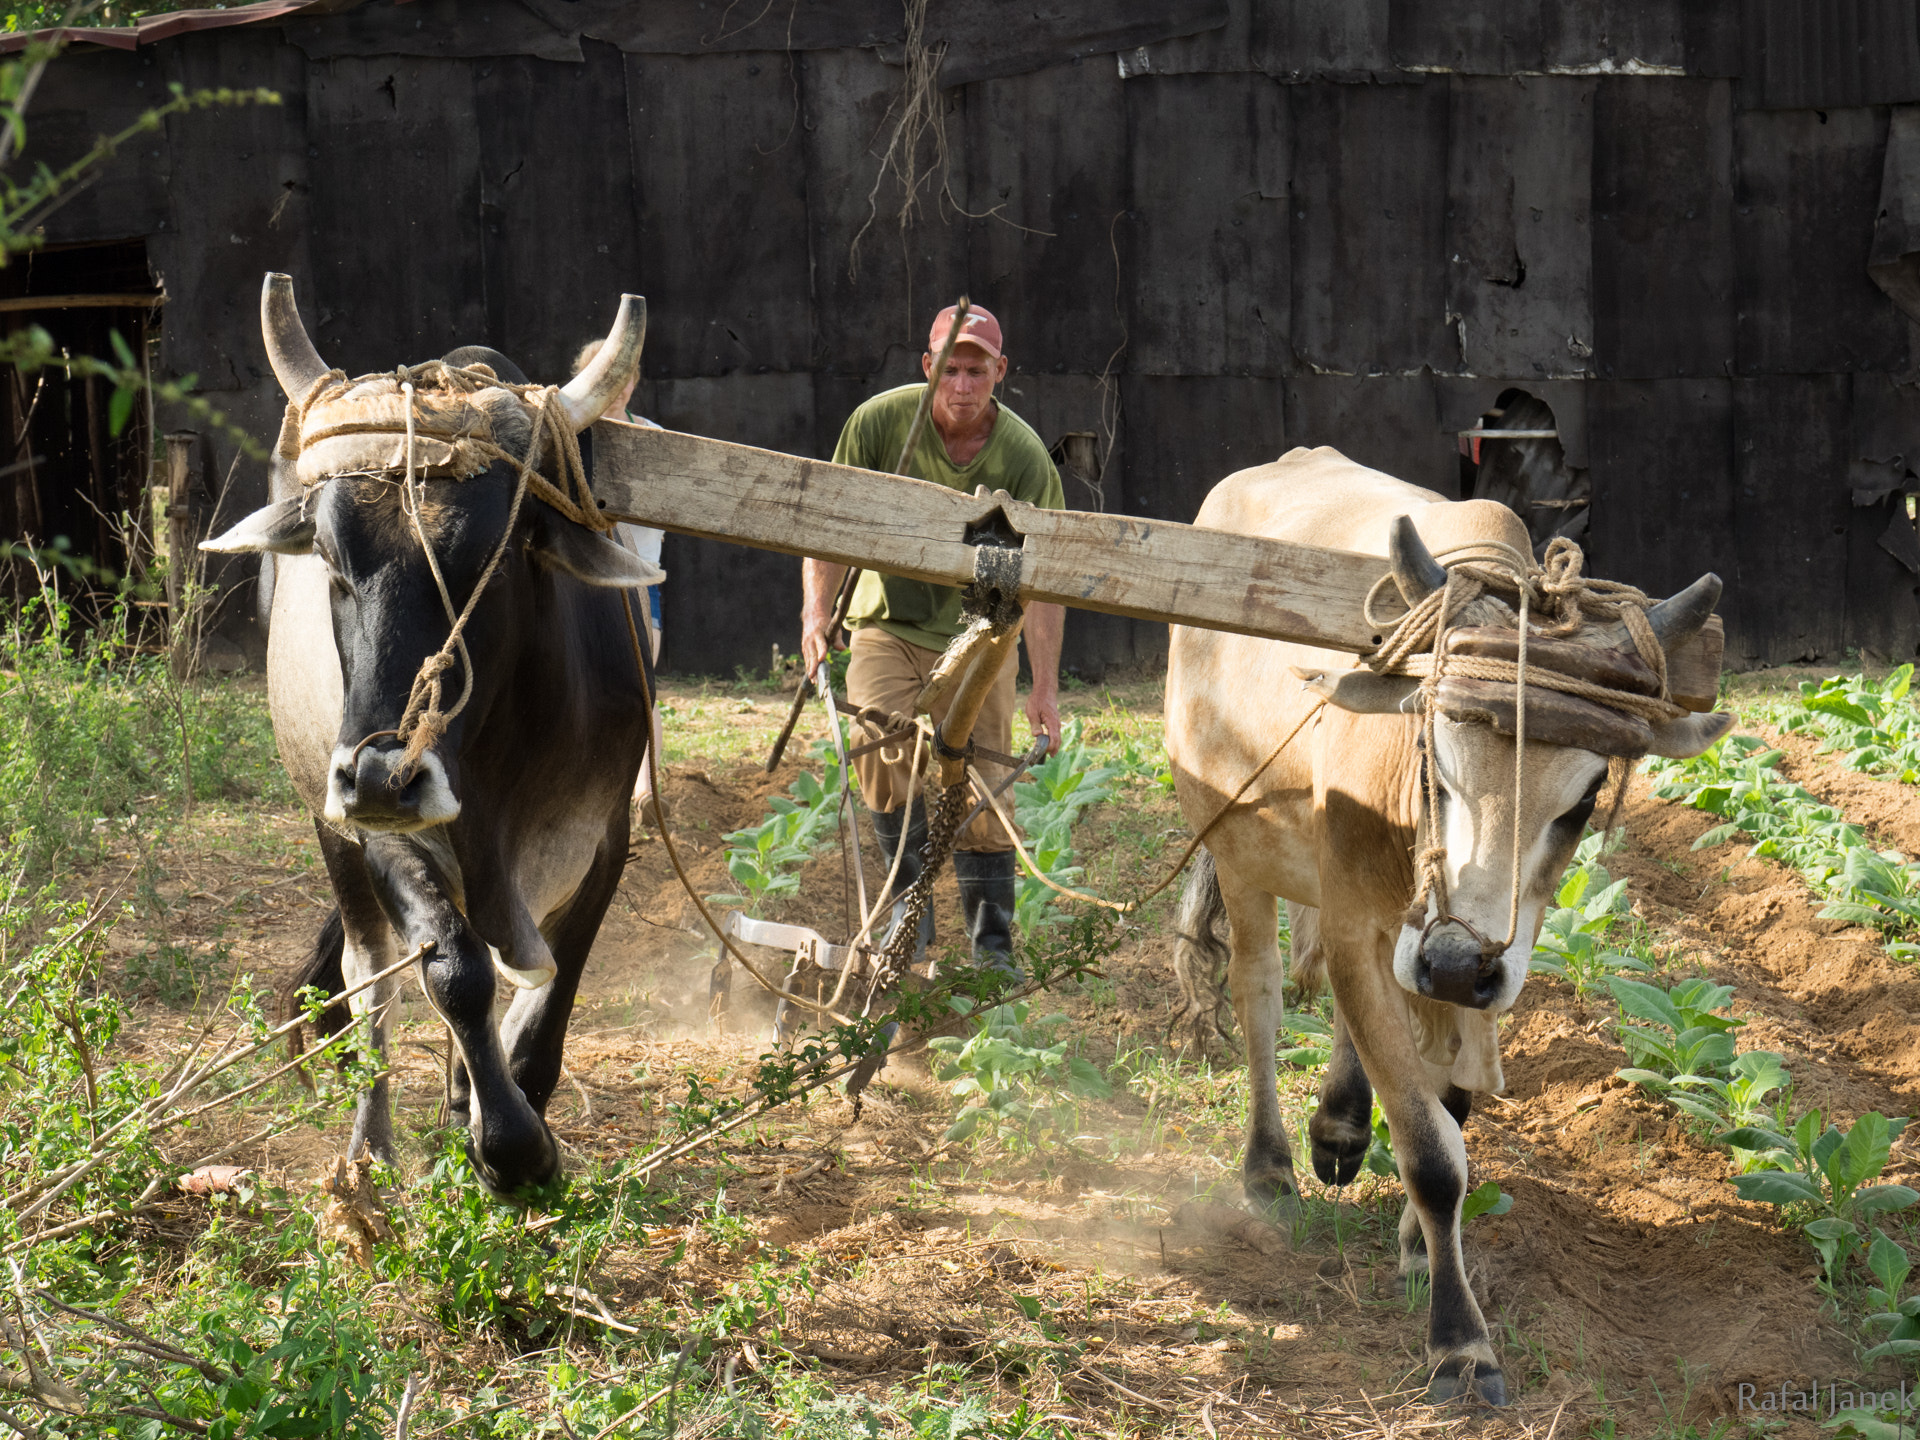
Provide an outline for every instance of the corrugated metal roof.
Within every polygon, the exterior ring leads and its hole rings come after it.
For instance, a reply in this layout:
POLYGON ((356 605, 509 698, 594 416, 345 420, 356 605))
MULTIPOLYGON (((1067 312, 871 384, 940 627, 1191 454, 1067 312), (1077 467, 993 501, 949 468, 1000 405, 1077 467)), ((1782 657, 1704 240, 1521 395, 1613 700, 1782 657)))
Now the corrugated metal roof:
POLYGON ((1920 15, 1913 0, 1747 0, 1742 19, 1743 53, 1741 103, 1745 109, 1828 108, 1920 101, 1920 15))
POLYGON ((187 32, 231 27, 277 20, 302 15, 323 15, 343 12, 357 7, 366 0, 260 0, 256 3, 219 8, 184 10, 152 16, 126 27, 60 27, 0 35, 0 54, 18 52, 34 41, 51 41, 66 44, 89 44, 128 51, 187 32))

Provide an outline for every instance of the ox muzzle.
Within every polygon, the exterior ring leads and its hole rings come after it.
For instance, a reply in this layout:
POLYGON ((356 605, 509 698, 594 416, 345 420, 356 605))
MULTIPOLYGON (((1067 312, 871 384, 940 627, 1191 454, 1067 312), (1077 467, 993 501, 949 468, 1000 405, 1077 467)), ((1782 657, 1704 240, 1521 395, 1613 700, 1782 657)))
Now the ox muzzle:
POLYGON ((391 733, 367 738, 355 746, 336 745, 330 767, 325 813, 330 822, 375 832, 406 833, 450 822, 461 810, 440 756, 430 749, 413 766, 406 765, 404 748, 391 733))
POLYGON ((1488 941, 1467 921, 1441 914, 1418 931, 1412 969, 1416 992, 1426 998, 1471 1009, 1485 1009, 1501 998, 1507 980, 1498 943, 1488 941))

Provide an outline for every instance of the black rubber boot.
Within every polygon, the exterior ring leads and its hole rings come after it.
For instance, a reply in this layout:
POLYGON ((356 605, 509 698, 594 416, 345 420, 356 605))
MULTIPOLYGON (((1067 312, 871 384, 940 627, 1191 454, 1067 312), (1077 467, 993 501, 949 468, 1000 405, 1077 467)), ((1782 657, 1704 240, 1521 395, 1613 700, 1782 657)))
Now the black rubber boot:
MULTIPOLYGON (((904 918, 906 893, 921 873, 923 848, 928 837, 924 804, 918 798, 912 803, 910 823, 906 807, 887 812, 868 811, 881 852, 882 875, 889 869, 900 842, 902 826, 907 825, 906 850, 888 897, 893 903, 893 913, 882 944, 890 942, 897 928, 904 918)), ((923 915, 912 963, 917 966, 923 963, 928 950, 935 938, 935 920, 933 908, 930 904, 923 915)))
POLYGON ((1024 978, 1013 958, 1012 930, 1016 901, 1016 863, 1013 851, 988 853, 956 851, 952 858, 975 966, 997 969, 1018 981, 1024 978))

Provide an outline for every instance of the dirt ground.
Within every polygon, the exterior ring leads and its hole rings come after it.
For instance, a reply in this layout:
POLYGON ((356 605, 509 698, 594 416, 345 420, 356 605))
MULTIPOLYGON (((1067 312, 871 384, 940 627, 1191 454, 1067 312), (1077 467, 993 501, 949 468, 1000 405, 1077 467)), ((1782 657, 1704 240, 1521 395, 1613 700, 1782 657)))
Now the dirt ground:
MULTIPOLYGON (((1052 1374, 1051 1412, 1182 1434, 1682 1435, 1735 1416, 1740 1388, 1862 1378, 1852 1331, 1821 1305, 1811 1248, 1727 1184, 1728 1163, 1612 1072, 1626 1063, 1602 1004, 1582 1004, 1568 984, 1534 976, 1505 1028, 1506 1093, 1479 1107, 1465 1129, 1476 1182, 1494 1178, 1515 1203, 1467 1230, 1468 1262, 1516 1398, 1508 1412, 1422 1407, 1425 1303, 1410 1307, 1393 1280, 1398 1183, 1368 1178, 1336 1197, 1300 1166, 1308 1201, 1283 1243, 1252 1243, 1205 1203, 1237 1204, 1243 1076, 1198 1073, 1163 1105, 1129 1092, 1086 1107, 1072 1147, 1016 1159, 941 1140, 955 1105, 920 1060, 896 1059, 874 1087, 859 1123, 836 1090, 783 1113, 682 1168, 680 1184, 725 1184, 728 1207, 750 1219, 761 1246, 812 1258, 824 1283, 786 1335, 846 1389, 881 1394, 939 1360, 964 1363, 1012 1388, 1052 1374)), ((1920 968, 1888 961, 1869 932, 1818 919, 1794 876, 1732 844, 1692 851, 1712 818, 1654 801, 1638 779, 1626 809, 1627 848, 1605 861, 1675 964, 1733 985, 1743 1048, 1783 1052, 1801 1108, 1920 1115, 1920 968)), ((722 1030, 710 1020, 713 952, 655 837, 641 832, 585 981, 552 1120, 574 1163, 629 1154, 661 1130, 660 1111, 694 1073, 725 1088, 767 1045, 770 1005, 737 973, 722 1030)), ((320 923, 328 891, 304 817, 253 812, 204 819, 162 885, 187 970, 281 972, 296 963, 320 923)), ((720 836, 759 819, 807 759, 806 729, 775 776, 759 766, 788 698, 669 683, 667 806, 684 857, 703 892, 728 890, 720 836)), ((1169 894, 1134 922, 1098 980, 1057 998, 1094 1061, 1162 1042, 1171 992, 1169 894)), ((1077 841, 1096 887, 1124 896, 1178 856, 1186 834, 1170 796, 1142 783, 1096 811, 1077 841)), ((1789 745, 1792 773, 1910 851, 1920 848, 1920 789, 1853 777, 1798 740, 1789 745)), ((612 1266, 610 1305, 667 1295, 693 1302, 744 1271, 747 1256, 693 1249, 670 1266, 664 1244, 612 1266)), ((416 995, 401 1018, 395 1061, 405 1131, 430 1129, 439 1103, 438 1030, 416 995)), ((841 863, 830 847, 805 871, 799 896, 769 914, 845 935, 841 863)), ((1067 695, 1095 737, 1122 715, 1157 737, 1158 687, 1067 695)), ((142 1042, 160 1050, 192 1023, 177 974, 143 1004, 142 1042)), ((341 1136, 292 1138, 242 1158, 298 1177, 332 1156, 341 1136)), ((1919 1126, 1897 1148, 1888 1179, 1920 1180, 1919 1126)), ((1290 1118, 1311 1113, 1313 1077, 1285 1081, 1290 1118)), ((943 943, 958 929, 951 879, 938 902, 943 943)), ((1767 1433, 1816 1435, 1803 1421, 1767 1433)))

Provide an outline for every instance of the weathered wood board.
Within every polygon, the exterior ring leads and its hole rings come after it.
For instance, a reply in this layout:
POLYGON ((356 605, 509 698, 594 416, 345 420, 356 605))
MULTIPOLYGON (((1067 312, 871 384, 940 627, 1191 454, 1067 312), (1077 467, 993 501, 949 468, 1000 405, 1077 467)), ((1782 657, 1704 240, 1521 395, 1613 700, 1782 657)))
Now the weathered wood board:
MULTIPOLYGON (((1363 600, 1386 569, 1381 558, 1181 524, 1121 515, 1045 510, 1005 498, 968 495, 940 485, 697 436, 603 420, 594 425, 595 491, 607 515, 675 532, 853 565, 928 582, 963 585, 974 577, 976 548, 968 536, 984 531, 1021 538, 1021 599, 1361 653, 1379 645, 1382 635, 1363 621, 1363 600)), ((1722 633, 1717 618, 1702 635, 1669 658, 1670 682, 1679 702, 1708 709, 1717 688, 1722 633)))

